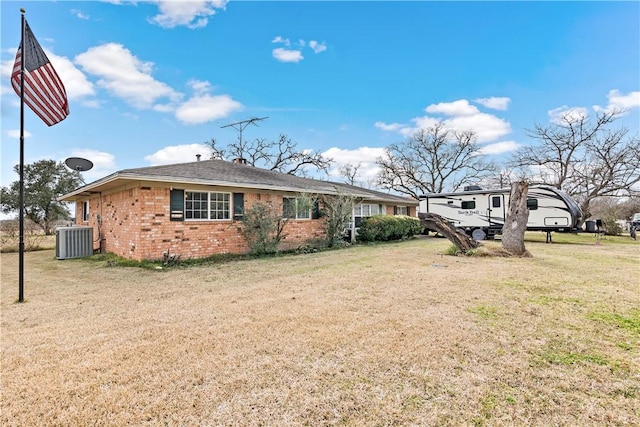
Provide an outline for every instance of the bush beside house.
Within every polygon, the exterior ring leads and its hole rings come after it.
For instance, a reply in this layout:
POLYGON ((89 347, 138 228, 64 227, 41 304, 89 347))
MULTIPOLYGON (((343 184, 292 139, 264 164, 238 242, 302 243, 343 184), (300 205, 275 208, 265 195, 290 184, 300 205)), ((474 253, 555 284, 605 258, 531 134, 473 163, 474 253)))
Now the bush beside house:
POLYGON ((364 218, 358 231, 358 240, 366 242, 377 241, 381 241, 398 240, 411 237, 415 235, 421 234, 423 230, 418 219, 413 217, 401 216, 376 215, 368 218, 364 218))

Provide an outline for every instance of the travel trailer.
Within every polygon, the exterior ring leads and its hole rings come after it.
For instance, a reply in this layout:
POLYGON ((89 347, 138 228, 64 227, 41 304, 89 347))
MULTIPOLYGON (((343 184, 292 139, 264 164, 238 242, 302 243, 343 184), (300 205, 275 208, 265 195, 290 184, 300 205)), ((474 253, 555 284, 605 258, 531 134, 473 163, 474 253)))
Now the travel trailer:
MULTIPOLYGON (((476 240, 492 239, 496 234, 500 234, 504 224, 509 202, 510 189, 484 190, 477 186, 466 187, 463 192, 441 193, 429 193, 421 196, 419 205, 420 213, 434 213, 449 221, 452 225, 463 230, 476 240)), ((548 186, 533 186, 528 189, 527 204, 530 211, 527 226, 528 231, 565 232, 578 231, 582 214, 579 206, 569 195, 555 188, 548 186)))

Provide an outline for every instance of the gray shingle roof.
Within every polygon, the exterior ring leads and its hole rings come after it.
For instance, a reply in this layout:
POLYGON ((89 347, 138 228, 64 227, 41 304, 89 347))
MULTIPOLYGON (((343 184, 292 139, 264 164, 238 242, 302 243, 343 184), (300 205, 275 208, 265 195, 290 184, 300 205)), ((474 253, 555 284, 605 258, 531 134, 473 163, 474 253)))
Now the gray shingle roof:
POLYGON ((417 205, 418 201, 405 197, 363 188, 342 183, 306 178, 263 169, 243 164, 232 163, 222 160, 204 160, 193 162, 155 166, 122 170, 79 188, 68 194, 61 197, 60 200, 70 201, 93 192, 101 191, 108 186, 113 189, 119 181, 136 180, 163 182, 170 184, 197 184, 223 186, 250 189, 264 189, 297 192, 306 192, 322 194, 331 194, 342 193, 364 198, 368 200, 417 205))

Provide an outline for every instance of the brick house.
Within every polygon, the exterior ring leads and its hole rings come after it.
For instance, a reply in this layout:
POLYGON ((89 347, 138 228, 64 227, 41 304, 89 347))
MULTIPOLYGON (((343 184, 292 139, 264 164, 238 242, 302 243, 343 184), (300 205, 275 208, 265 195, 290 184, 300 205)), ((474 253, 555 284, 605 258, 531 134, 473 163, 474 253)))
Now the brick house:
POLYGON ((363 217, 379 214, 399 214, 415 216, 418 204, 416 200, 340 183, 305 178, 262 169, 246 165, 240 158, 235 161, 212 160, 121 170, 64 195, 58 200, 76 203, 76 225, 93 226, 94 248, 138 261, 161 259, 165 251, 179 255, 183 258, 200 258, 220 253, 246 253, 249 249, 241 231, 243 210, 260 201, 283 209, 283 216, 288 218, 285 228, 286 237, 281 244, 281 249, 293 249, 311 240, 324 238, 324 220, 319 216, 317 208, 295 209, 301 194, 327 195, 346 194, 357 197, 359 202, 353 210, 356 223, 363 217))

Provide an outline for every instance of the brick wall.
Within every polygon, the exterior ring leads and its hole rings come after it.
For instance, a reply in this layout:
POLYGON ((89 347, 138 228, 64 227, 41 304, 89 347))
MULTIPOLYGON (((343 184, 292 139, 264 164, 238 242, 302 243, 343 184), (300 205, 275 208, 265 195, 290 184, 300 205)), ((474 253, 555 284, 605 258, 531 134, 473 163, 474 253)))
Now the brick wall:
MULTIPOLYGON (((179 255, 182 259, 199 258, 222 253, 246 253, 249 249, 241 232, 243 223, 239 221, 228 220, 222 221, 170 221, 170 188, 138 186, 107 194, 89 198, 89 222, 83 222, 82 202, 76 203, 76 221, 78 225, 90 225, 94 227, 94 249, 101 249, 122 257, 139 261, 162 259, 164 251, 179 255)), ((285 228, 286 237, 281 244, 281 249, 295 249, 311 239, 323 238, 324 220, 289 220, 285 228)), ((283 195, 272 193, 245 193, 245 210, 258 201, 273 203, 276 206, 281 206, 283 195)))

